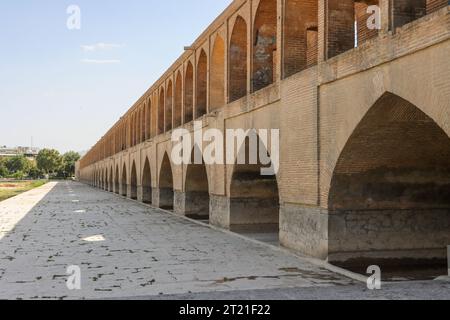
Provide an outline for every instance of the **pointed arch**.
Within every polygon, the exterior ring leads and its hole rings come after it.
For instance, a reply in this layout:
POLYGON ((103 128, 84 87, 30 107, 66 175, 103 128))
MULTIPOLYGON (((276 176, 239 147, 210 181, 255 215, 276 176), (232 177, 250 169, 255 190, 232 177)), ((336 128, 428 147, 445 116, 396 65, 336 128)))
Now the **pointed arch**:
POLYGON ((185 188, 185 204, 184 208, 185 210, 184 214, 189 217, 195 219, 209 221, 210 211, 210 202, 209 183, 207 169, 203 157, 201 163, 197 164, 196 165, 194 153, 201 155, 201 151, 196 144, 191 153, 191 164, 188 165, 186 169, 185 188))
POLYGON ((111 165, 109 172, 109 184, 108 191, 110 192, 114 192, 114 180, 113 175, 114 177, 113 172, 114 170, 112 166, 111 165))
POLYGON ((239 99, 243 97, 247 94, 247 24, 241 16, 237 16, 233 29, 229 49, 229 101, 231 102, 239 99))
POLYGON ((146 140, 151 138, 151 134, 152 116, 152 107, 151 98, 149 98, 146 105, 146 121, 145 119, 146 125, 146 133, 145 131, 146 140))
POLYGON ((142 201, 145 203, 152 203, 152 178, 151 171, 150 162, 148 158, 146 158, 143 170, 142 177, 142 186, 143 194, 142 201))
POLYGON ((115 176, 114 187, 114 191, 117 195, 118 194, 120 193, 120 182, 119 178, 120 176, 120 172, 119 165, 117 165, 116 168, 115 176))
POLYGON ((176 128, 182 125, 182 94, 183 90, 182 81, 182 76, 180 71, 178 71, 176 77, 175 83, 174 110, 174 127, 176 128))
POLYGON ((172 116, 173 96, 173 87, 172 82, 170 79, 167 85, 167 90, 165 108, 165 132, 168 132, 172 130, 172 116))
POLYGON ((257 10, 254 24, 253 45, 252 86, 252 91, 257 91, 273 83, 275 78, 276 66, 277 34, 277 0, 261 0, 257 10))
POLYGON ((391 93, 385 93, 367 112, 348 139, 333 170, 328 197, 329 219, 329 260, 341 266, 360 268, 368 263, 375 264, 387 269, 391 264, 408 265, 412 262, 429 264, 431 259, 438 263, 445 265, 445 249, 450 241, 450 162, 450 138, 437 123, 409 101, 391 93))
POLYGON ((137 174, 136 165, 135 161, 133 161, 130 176, 130 198, 134 200, 138 199, 137 198, 137 182, 138 184, 137 178, 137 174))
POLYGON ((197 66, 196 89, 196 99, 195 118, 201 117, 207 113, 207 71, 208 65, 207 56, 204 50, 202 48, 198 61, 197 66))
POLYGON ((225 76, 225 45, 224 41, 220 35, 217 35, 214 44, 212 52, 211 61, 210 84, 210 111, 213 111, 224 106, 225 102, 225 94, 224 90, 225 76))
POLYGON ((174 200, 173 177, 173 173, 170 159, 167 153, 165 153, 161 166, 159 174, 159 207, 165 209, 172 210, 174 206, 174 200))
POLYGON ((194 81, 193 76, 194 76, 192 63, 189 61, 187 64, 185 76, 184 100, 184 123, 188 123, 194 120, 193 101, 194 81))
POLYGON ((159 96, 158 116, 158 134, 160 134, 164 133, 165 121, 164 115, 165 113, 165 92, 164 88, 161 88, 159 96))
POLYGON ((269 163, 271 159, 270 155, 265 145, 257 134, 254 132, 247 137, 244 144, 240 147, 233 170, 230 185, 230 227, 232 231, 249 235, 251 237, 259 238, 263 241, 278 244, 279 240, 280 210, 280 205, 277 175, 266 176, 261 174, 261 169, 270 167, 271 163, 265 164, 261 163, 260 155, 267 155, 269 163), (250 155, 250 150, 254 150, 259 156, 253 159, 255 155, 250 155), (250 143, 255 143, 256 148, 250 148, 250 143), (246 160, 241 162, 241 158, 246 160))
POLYGON ((121 195, 123 196, 127 196, 127 191, 128 193, 127 186, 127 172, 126 165, 124 162, 122 170, 121 185, 121 195))

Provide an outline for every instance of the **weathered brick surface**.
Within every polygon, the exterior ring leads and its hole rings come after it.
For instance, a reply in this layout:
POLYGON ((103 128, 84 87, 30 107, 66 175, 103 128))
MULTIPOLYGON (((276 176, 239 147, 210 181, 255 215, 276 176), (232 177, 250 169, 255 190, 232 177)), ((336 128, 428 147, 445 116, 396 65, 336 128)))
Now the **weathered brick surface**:
MULTIPOLYGON (((359 140, 351 140, 352 135, 365 116, 382 97, 389 93, 408 102, 428 117, 433 128, 439 128, 445 136, 450 134, 450 76, 448 58, 450 50, 450 17, 447 6, 441 1, 429 1, 424 7, 429 15, 423 16, 420 7, 414 9, 414 21, 398 22, 409 15, 412 2, 396 1, 392 17, 382 16, 382 30, 375 32, 364 28, 365 8, 376 1, 277 1, 277 48, 272 61, 268 60, 256 67, 268 67, 274 76, 272 84, 251 94, 254 67, 255 43, 254 22, 263 27, 265 19, 257 19, 259 1, 236 1, 205 31, 193 45, 130 110, 125 116, 79 164, 77 174, 81 181, 96 184, 107 184, 113 167, 114 185, 122 185, 123 166, 129 172, 134 158, 139 173, 136 181, 137 187, 142 184, 142 163, 149 157, 153 188, 158 189, 170 170, 161 171, 163 158, 171 152, 170 132, 157 134, 158 105, 163 103, 167 85, 181 71, 183 96, 182 109, 183 127, 192 132, 193 110, 205 105, 198 103, 203 91, 198 89, 198 60, 205 53, 209 72, 206 77, 206 110, 209 116, 200 118, 205 128, 217 128, 223 132, 227 129, 280 129, 281 138, 280 155, 280 170, 277 176, 281 214, 280 223, 282 243, 311 254, 323 257, 328 248, 328 220, 329 201, 333 178, 342 170, 341 174, 356 174, 355 168, 366 165, 369 157, 383 159, 383 152, 362 151, 351 153, 351 168, 337 165, 345 147, 352 144, 364 145, 370 135, 379 133, 380 127, 370 131, 359 140), (153 107, 151 111, 150 139, 133 146, 130 139, 130 117, 150 100, 153 107), (223 40, 223 60, 217 57, 215 45, 219 33, 223 40), (358 47, 354 48, 354 19, 358 22, 358 47), (114 150, 109 149, 111 133, 119 140, 114 150), (225 61, 223 72, 216 64, 225 61), (218 108, 222 96, 224 105, 218 108), (224 78, 223 86, 217 85, 224 78)), ((230 224, 230 203, 235 167, 231 165, 207 166, 211 222, 226 227, 230 224)), ((413 149, 419 143, 425 145, 437 142, 435 131, 425 130, 426 134, 412 132, 418 123, 407 117, 403 120, 408 123, 387 134, 413 149)), ((164 187, 185 193, 188 167, 171 165, 173 183, 164 187)), ((365 179, 360 175, 361 186, 356 193, 341 194, 340 203, 366 205, 369 197, 364 198, 365 179)), ((384 150, 386 155, 393 153, 386 146, 389 139, 369 140, 376 150, 384 150), (381 144, 378 149, 373 141, 381 144)), ((387 197, 379 203, 399 204, 412 203, 387 197)), ((384 13, 389 11, 386 0, 379 0, 384 13)), ((436 150, 445 150, 445 139, 441 139, 436 150)), ((408 179, 416 177, 410 171, 408 179)), ((373 163, 372 169, 382 165, 373 163)))

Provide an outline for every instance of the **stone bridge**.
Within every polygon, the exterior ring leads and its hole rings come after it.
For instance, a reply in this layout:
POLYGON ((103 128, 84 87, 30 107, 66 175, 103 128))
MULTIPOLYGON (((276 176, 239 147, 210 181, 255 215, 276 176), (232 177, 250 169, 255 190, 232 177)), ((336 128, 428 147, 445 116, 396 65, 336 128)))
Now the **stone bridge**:
MULTIPOLYGON (((450 22, 448 0, 236 0, 219 16, 167 71, 118 121, 77 165, 77 179, 93 186, 184 215, 209 221, 212 225, 233 230, 254 230, 278 234, 280 245, 341 265, 405 261, 409 264, 434 260, 445 261, 446 247, 450 242, 450 22), (280 129, 279 170, 275 176, 260 176, 261 164, 206 164, 176 165, 172 160, 172 131, 181 127, 194 134, 194 121, 201 121, 203 129, 280 129), (378 28, 372 28, 368 22, 378 23, 378 28)), ((260 147, 271 154, 270 144, 261 143, 260 147)))

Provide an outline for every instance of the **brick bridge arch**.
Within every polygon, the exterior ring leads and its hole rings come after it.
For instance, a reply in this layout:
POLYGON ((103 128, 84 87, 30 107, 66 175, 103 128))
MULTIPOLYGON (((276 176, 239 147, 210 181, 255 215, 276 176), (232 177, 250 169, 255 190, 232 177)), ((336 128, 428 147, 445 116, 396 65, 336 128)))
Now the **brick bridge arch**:
POLYGON ((369 263, 381 265, 385 265, 384 259, 413 259, 418 263, 422 259, 437 258, 445 265, 446 247, 450 240, 450 138, 437 123, 412 103, 392 93, 384 93, 367 112, 351 134, 341 152, 333 172, 328 197, 328 254, 329 260, 346 265, 356 264, 363 267, 369 263))

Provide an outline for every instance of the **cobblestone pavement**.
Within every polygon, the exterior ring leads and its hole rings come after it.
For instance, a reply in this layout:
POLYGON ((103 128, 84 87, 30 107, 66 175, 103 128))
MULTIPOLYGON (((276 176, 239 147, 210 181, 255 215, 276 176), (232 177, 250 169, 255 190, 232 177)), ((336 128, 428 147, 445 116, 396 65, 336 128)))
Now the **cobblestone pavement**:
POLYGON ((171 295, 249 290, 267 290, 281 288, 331 287, 354 285, 354 281, 312 264, 305 259, 195 223, 160 210, 145 206, 76 182, 54 182, 0 203, 0 299, 47 299, 110 298, 171 295), (66 285, 67 277, 67 266, 75 265, 81 268, 82 290, 68 290, 66 285))

